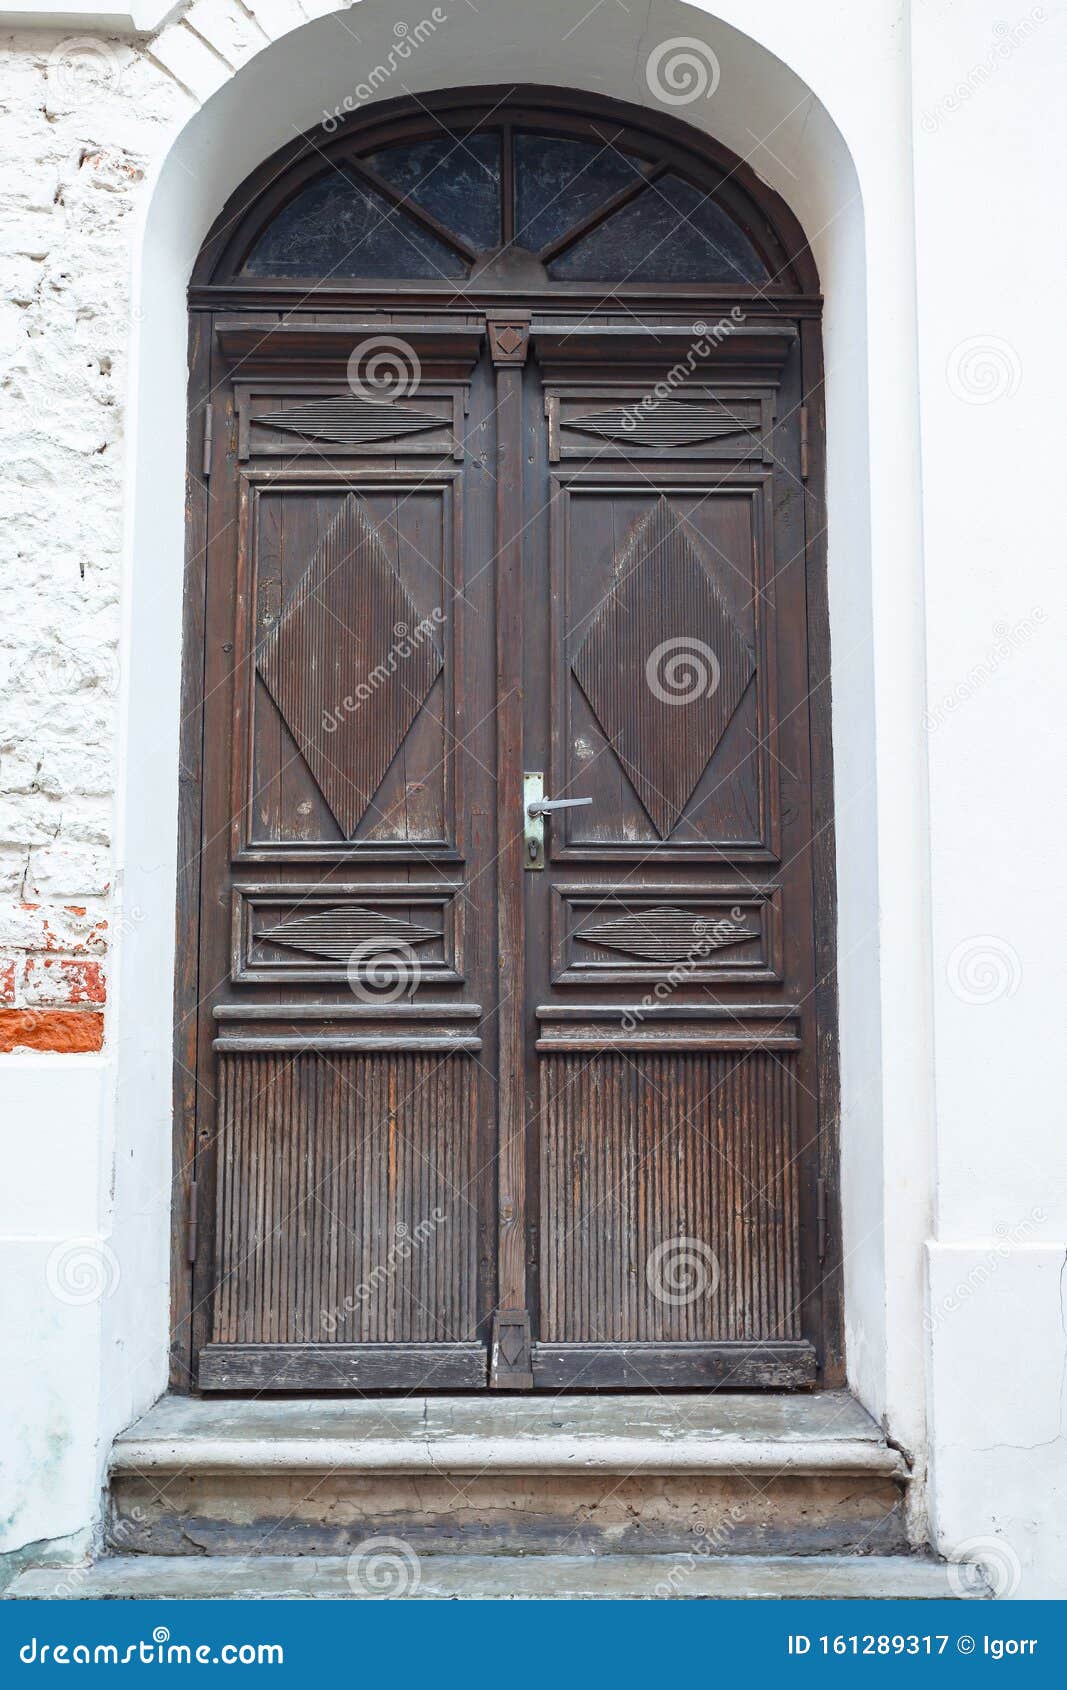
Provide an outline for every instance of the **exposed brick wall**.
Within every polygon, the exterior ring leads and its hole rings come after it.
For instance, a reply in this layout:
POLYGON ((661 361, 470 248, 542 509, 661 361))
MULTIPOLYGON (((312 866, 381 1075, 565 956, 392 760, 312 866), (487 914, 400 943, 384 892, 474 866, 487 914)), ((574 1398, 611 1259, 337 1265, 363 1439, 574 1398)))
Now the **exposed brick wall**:
POLYGON ((85 48, 86 38, 33 34, 0 42, 0 152, 7 161, 0 183, 0 482, 0 559, 5 613, 0 628, 0 1049, 98 1049, 102 1043, 114 794, 119 605, 123 531, 123 391, 129 323, 127 224, 147 160, 136 151, 118 69, 135 58, 131 46, 112 45, 98 62, 85 48))
POLYGON ((81 1051, 101 1048, 106 987, 105 961, 108 935, 107 904, 101 897, 94 905, 10 904, 0 911, 0 1051, 19 1049, 81 1051))
POLYGON ((125 494, 124 430, 130 333, 131 240, 146 185, 180 125, 238 68, 273 40, 328 10, 344 10, 344 0, 197 0, 151 39, 126 40, 68 30, 0 33, 0 458, 0 573, 5 598, 0 630, 0 1050, 100 1048, 105 997, 117 719, 118 647, 125 494))

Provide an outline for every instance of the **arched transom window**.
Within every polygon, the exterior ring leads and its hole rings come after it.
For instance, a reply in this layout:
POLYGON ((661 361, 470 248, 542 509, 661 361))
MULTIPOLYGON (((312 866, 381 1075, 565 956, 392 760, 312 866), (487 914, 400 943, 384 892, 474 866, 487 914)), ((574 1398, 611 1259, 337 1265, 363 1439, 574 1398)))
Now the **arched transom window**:
POLYGON ((676 124, 677 138, 603 115, 528 96, 437 109, 405 102, 400 115, 362 114, 333 135, 322 134, 302 143, 215 248, 212 280, 318 282, 406 280, 427 283, 488 283, 508 272, 552 284, 698 284, 768 293, 805 288, 788 233, 773 225, 755 193, 750 171, 676 124))

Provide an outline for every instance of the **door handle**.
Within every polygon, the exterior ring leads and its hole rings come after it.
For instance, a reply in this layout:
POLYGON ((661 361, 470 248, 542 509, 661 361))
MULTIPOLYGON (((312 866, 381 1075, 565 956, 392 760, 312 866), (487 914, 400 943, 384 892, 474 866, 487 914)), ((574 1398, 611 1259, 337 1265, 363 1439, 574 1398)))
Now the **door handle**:
POLYGON ((592 797, 549 799, 544 796, 544 771, 528 771, 524 774, 523 795, 524 853, 524 869, 539 870, 545 867, 544 842, 544 818, 556 811, 586 806, 592 803, 592 797))
POLYGON ((579 797, 566 799, 546 799, 536 800, 527 804, 527 814, 531 817, 543 816, 552 812, 568 808, 586 806, 592 803, 592 797, 579 797))

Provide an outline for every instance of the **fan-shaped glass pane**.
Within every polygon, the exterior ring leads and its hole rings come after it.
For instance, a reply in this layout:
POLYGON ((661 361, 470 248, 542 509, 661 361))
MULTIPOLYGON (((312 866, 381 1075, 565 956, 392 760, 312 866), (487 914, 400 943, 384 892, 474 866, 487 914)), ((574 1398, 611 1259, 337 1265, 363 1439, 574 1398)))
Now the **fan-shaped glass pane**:
POLYGON ((747 236, 714 200, 676 176, 668 175, 651 184, 637 199, 604 222, 548 266, 550 276, 562 279, 625 282, 664 281, 698 281, 729 284, 749 284, 767 281, 769 272, 747 236))
POLYGON ((302 189, 264 230, 244 266, 244 274, 260 277, 429 278, 465 276, 468 268, 456 253, 375 192, 358 184, 334 168, 302 189))
POLYGON ((515 140, 516 202, 516 243, 536 252, 576 225, 615 194, 632 183, 640 172, 638 161, 610 144, 536 134, 519 134, 515 140))
POLYGON ((366 157, 365 162, 393 186, 409 197, 447 228, 462 237, 479 251, 495 248, 501 241, 500 191, 500 142, 498 133, 473 133, 462 136, 443 135, 426 141, 383 149, 366 157))

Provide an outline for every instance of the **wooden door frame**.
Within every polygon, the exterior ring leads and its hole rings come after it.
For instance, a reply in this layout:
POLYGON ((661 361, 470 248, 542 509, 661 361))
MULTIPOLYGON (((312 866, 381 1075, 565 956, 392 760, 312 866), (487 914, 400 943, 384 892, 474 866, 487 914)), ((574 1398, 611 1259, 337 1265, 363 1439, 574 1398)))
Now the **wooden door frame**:
MULTIPOLYGON (((807 662, 812 814, 811 860, 815 950, 815 1067, 818 1091, 822 1247, 821 1389, 844 1383, 844 1321, 841 1241, 839 1020, 836 969, 837 900, 825 486, 826 442, 820 294, 815 266, 800 225, 783 201, 725 148, 672 117, 657 118, 617 101, 556 89, 522 88, 507 97, 517 119, 556 114, 573 130, 611 120, 658 138, 675 155, 702 160, 711 179, 736 181, 766 220, 766 231, 788 255, 790 283, 762 289, 671 284, 551 286, 542 290, 470 283, 315 286, 300 282, 251 286, 220 273, 234 249, 234 226, 267 198, 276 205, 292 175, 321 143, 300 138, 260 166, 228 202, 204 244, 190 283, 189 371, 179 779, 174 1022, 174 1107, 171 1254, 171 1391, 194 1391, 192 1340, 195 1181, 199 977, 200 870, 209 480, 206 471, 205 428, 232 427, 233 418, 212 407, 214 316, 237 309, 293 319, 356 318, 402 333, 406 311, 426 323, 426 311, 499 314, 522 308, 543 320, 618 312, 618 296, 638 312, 728 316, 758 303, 759 314, 795 322, 800 338, 807 608, 807 662)), ((418 102, 387 101, 341 127, 342 137, 358 128, 399 135, 425 111, 457 116, 501 101, 500 89, 463 89, 418 102)))

